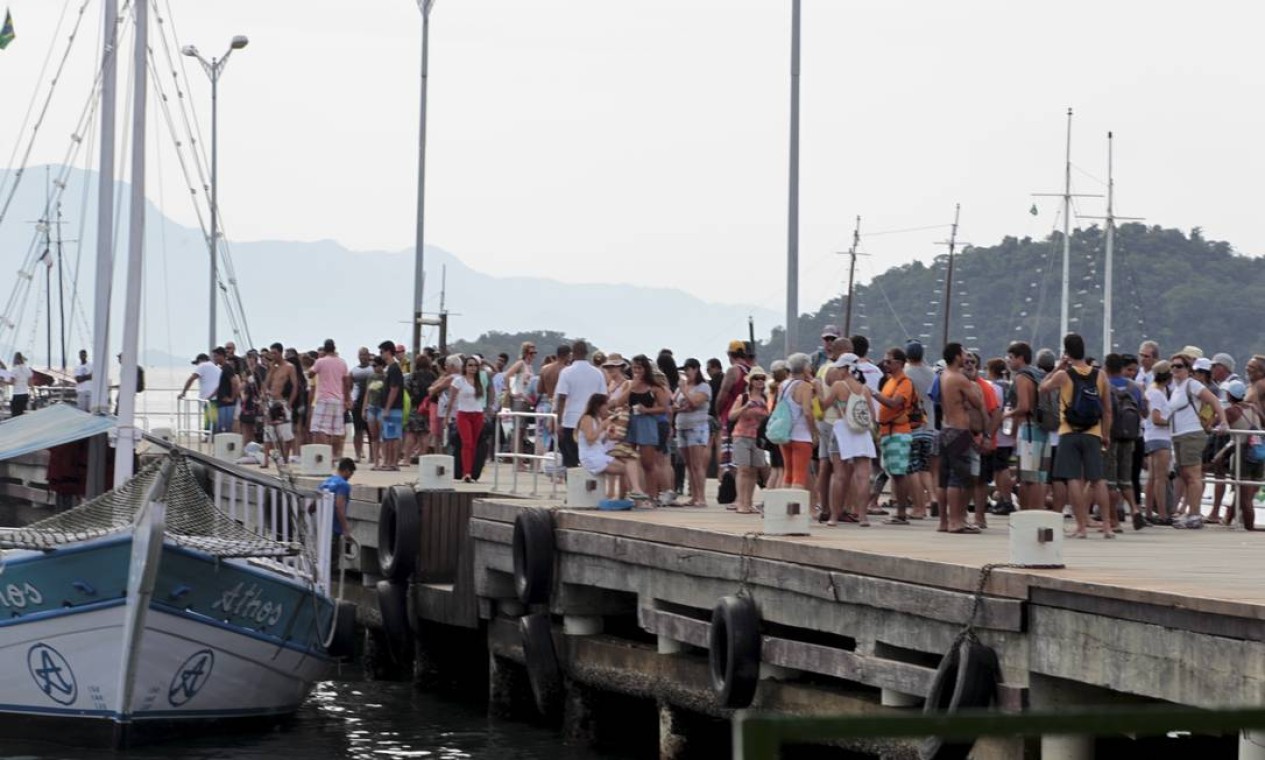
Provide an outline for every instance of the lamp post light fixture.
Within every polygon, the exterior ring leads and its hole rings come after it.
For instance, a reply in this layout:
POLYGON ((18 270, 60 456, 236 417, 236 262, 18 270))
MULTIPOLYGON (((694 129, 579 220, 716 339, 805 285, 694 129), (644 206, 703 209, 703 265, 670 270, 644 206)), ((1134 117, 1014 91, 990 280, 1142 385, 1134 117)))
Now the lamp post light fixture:
POLYGON ((245 48, 250 41, 243 35, 234 35, 227 51, 220 57, 207 61, 194 45, 186 45, 181 51, 183 55, 197 59, 210 79, 212 88, 212 134, 210 232, 209 241, 210 266, 209 309, 209 337, 207 347, 208 351, 216 346, 218 272, 217 267, 219 230, 218 223, 218 81, 225 66, 233 51, 245 48))

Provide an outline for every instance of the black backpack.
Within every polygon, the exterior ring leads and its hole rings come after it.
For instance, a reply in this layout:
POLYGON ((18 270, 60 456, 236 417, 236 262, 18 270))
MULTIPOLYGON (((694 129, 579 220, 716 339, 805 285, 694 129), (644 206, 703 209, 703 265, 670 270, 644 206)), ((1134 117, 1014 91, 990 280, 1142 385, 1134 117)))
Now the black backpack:
POLYGON ((1072 389, 1071 400, 1064 410, 1064 419, 1073 432, 1083 432, 1099 424, 1102 414, 1102 400, 1097 386, 1098 368, 1091 368, 1087 375, 1083 375, 1070 367, 1067 371, 1073 384, 1072 389))
POLYGON ((1112 386, 1113 418, 1111 428, 1111 440, 1116 441, 1134 441, 1140 436, 1141 428, 1141 411, 1130 387, 1119 388, 1112 386))

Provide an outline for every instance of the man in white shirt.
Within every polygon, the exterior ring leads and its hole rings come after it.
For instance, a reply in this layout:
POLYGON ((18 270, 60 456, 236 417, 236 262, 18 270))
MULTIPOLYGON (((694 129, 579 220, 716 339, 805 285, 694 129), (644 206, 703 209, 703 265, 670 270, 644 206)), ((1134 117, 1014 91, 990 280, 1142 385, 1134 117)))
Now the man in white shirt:
POLYGON ((580 467, 578 447, 575 437, 575 429, 591 397, 595 394, 605 394, 607 389, 605 376, 601 370, 587 360, 589 348, 585 341, 575 341, 572 347, 572 363, 560 373, 556 389, 554 406, 562 428, 558 445, 563 457, 564 467, 580 467))
POLYGON ((217 419, 218 413, 214 408, 213 400, 218 390, 221 369, 204 353, 200 353, 192 363, 196 366, 177 398, 183 398, 195 380, 199 382, 198 397, 207 402, 209 411, 207 417, 208 421, 217 419))
POLYGON ((76 395, 78 408, 84 411, 92 412, 92 395, 91 382, 93 370, 93 366, 88 360, 88 354, 86 350, 80 349, 79 354, 80 364, 74 369, 73 374, 76 384, 76 395))

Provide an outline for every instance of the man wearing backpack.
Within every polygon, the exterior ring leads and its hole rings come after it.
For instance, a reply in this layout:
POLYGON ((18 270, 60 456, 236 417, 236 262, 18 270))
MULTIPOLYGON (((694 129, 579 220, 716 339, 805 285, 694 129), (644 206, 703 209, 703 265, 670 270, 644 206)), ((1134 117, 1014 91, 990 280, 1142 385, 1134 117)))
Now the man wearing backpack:
POLYGON ((1112 424, 1110 430, 1110 442, 1106 456, 1106 478, 1112 512, 1122 497, 1128 505, 1134 530, 1141 530, 1146 524, 1139 510, 1132 484, 1132 465, 1135 442, 1141 433, 1141 423, 1146 406, 1141 389, 1124 375, 1125 362, 1121 354, 1111 353, 1104 358, 1104 366, 1111 392, 1112 408, 1112 424))
MULTIPOLYGON (((1090 494, 1099 505, 1110 505, 1104 474, 1103 453, 1110 443, 1112 410, 1109 399, 1110 388, 1103 374, 1085 362, 1084 338, 1075 333, 1069 333, 1063 338, 1064 352, 1062 360, 1039 386, 1041 391, 1059 389, 1061 414, 1059 431, 1059 446, 1052 477, 1066 479, 1077 527, 1071 537, 1084 539, 1088 536, 1090 494)), ((1115 511, 1108 506, 1103 512, 1102 529, 1105 538, 1114 538, 1115 511)))
POLYGON ((1014 421, 1016 448, 1018 453, 1020 485, 1019 496, 1020 510, 1044 509, 1045 491, 1050 461, 1048 432, 1037 423, 1038 399, 1038 386, 1046 374, 1032 365, 1032 347, 1024 342, 1015 342, 1008 347, 1006 360, 1011 372, 1012 380, 1007 404, 1011 409, 1005 414, 1014 421))

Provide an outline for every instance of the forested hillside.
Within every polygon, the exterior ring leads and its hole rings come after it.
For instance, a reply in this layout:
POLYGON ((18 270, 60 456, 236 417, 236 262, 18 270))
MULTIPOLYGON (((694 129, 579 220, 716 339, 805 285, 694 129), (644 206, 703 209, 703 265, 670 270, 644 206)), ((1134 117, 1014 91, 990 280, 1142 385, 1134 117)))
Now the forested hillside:
MULTIPOLYGON (((1192 343, 1207 352, 1230 351, 1242 363, 1250 353, 1264 353, 1265 259, 1237 254, 1229 243, 1204 239, 1198 227, 1190 232, 1132 223, 1119 227, 1115 236, 1113 349, 1133 352, 1143 338, 1158 340, 1164 352, 1192 343)), ((1063 234, 1056 233, 1046 240, 1006 238, 994 247, 971 247, 955 257, 950 338, 979 349, 986 356, 1000 356, 1010 341, 1023 338, 1038 347, 1058 344, 1063 234)), ((930 266, 917 262, 888 270, 857 290, 851 331, 867 334, 878 350, 919 337, 937 357, 942 344, 944 256, 930 266)), ((1070 328, 1084 335, 1092 356, 1102 354, 1104 230, 1096 226, 1072 232, 1070 328)), ((812 347, 825 324, 843 325, 841 297, 800 318, 799 333, 803 350, 812 347)), ((782 353, 783 334, 776 329, 761 357, 782 353)))

